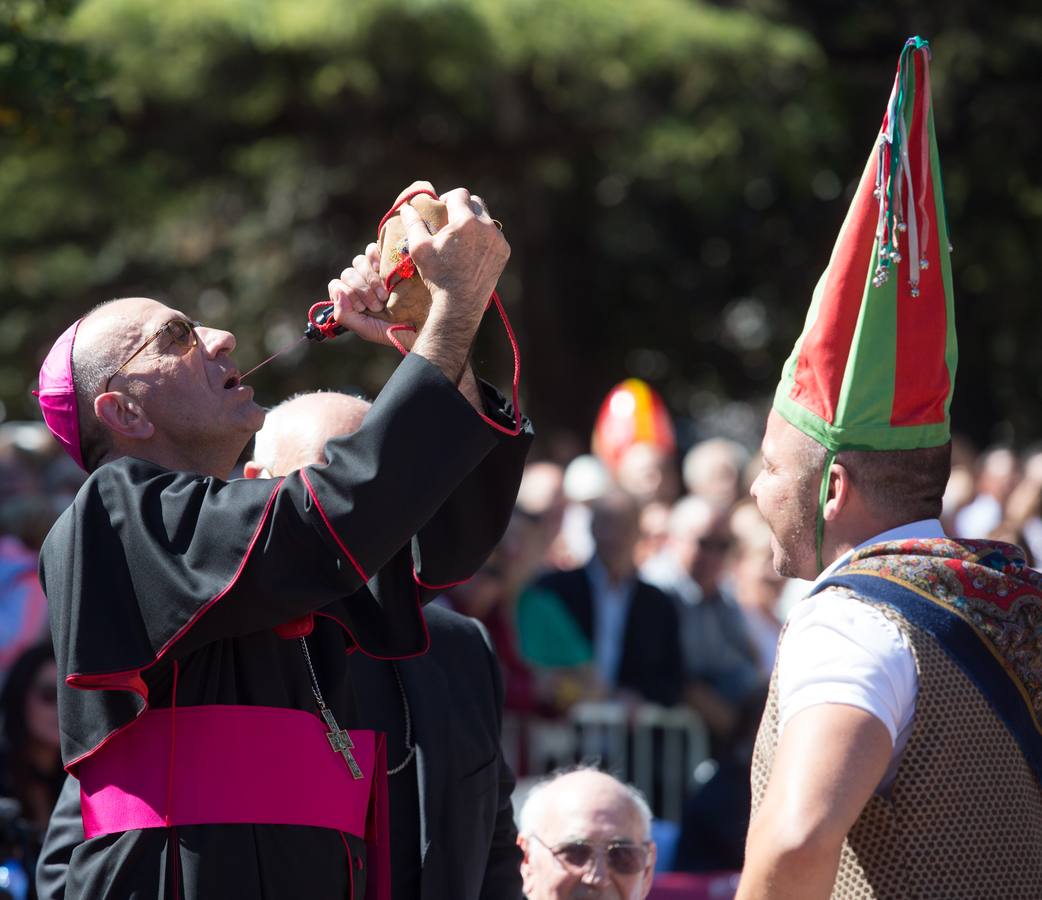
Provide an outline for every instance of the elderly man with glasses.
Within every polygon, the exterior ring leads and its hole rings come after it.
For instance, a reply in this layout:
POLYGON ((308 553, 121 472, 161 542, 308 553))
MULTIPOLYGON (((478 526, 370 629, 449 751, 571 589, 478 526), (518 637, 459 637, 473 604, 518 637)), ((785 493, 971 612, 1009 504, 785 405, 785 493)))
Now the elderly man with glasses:
POLYGON ((525 896, 530 900, 644 900, 651 890, 657 849, 651 838, 651 812, 641 792, 596 769, 582 768, 552 777, 531 790, 521 811, 518 842, 524 854, 521 869, 525 896))
MULTIPOLYGON (((433 236, 411 206, 401 208, 413 260, 432 297, 430 315, 357 431, 328 440, 323 460, 273 480, 225 480, 265 415, 231 359, 235 338, 148 298, 126 298, 103 305, 66 330, 41 368, 39 394, 47 425, 91 476, 47 538, 40 558, 59 670, 59 708, 64 766, 80 780, 85 840, 72 852, 65 897, 152 897, 391 898, 387 836, 387 754, 382 733, 352 730, 366 685, 349 677, 347 654, 357 651, 388 660, 422 654, 429 640, 420 608, 441 586, 468 578, 493 548, 509 519, 531 433, 494 389, 478 383, 468 365, 468 348, 510 250, 481 201, 460 188, 444 196, 449 223, 433 236)), ((387 303, 373 244, 329 285, 335 318, 365 339, 387 343, 385 323, 369 316, 387 303)))

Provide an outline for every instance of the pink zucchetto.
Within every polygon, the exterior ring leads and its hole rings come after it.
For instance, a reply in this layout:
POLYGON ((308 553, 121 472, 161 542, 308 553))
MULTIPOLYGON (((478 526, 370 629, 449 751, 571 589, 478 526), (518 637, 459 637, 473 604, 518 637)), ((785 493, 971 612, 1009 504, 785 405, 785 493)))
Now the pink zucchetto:
POLYGON ((80 444, 80 430, 75 387, 72 366, 72 351, 77 330, 82 319, 78 319, 57 339, 42 364, 39 374, 39 389, 33 392, 38 398, 46 425, 79 467, 85 469, 80 444))

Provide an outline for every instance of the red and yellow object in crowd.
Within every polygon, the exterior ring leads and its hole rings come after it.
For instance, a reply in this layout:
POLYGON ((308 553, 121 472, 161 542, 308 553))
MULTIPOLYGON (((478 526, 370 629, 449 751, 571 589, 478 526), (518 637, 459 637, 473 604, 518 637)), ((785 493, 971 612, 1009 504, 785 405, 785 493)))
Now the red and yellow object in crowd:
POLYGON ((661 397, 650 385, 640 379, 630 378, 613 387, 603 402, 597 415, 592 438, 592 451, 614 473, 626 451, 635 444, 648 443, 668 452, 675 450, 675 436, 670 416, 661 397))

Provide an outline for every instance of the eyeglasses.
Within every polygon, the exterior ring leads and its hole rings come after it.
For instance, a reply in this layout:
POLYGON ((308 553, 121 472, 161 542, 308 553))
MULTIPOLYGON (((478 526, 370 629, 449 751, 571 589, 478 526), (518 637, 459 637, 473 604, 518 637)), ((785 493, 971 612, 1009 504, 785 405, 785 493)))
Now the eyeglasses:
POLYGON ((698 539, 699 548, 707 552, 720 553, 725 553, 732 547, 732 540, 725 538, 716 538, 704 537, 698 539))
POLYGON ((198 338, 194 328, 201 326, 200 322, 188 320, 183 318, 175 318, 167 322, 154 333, 117 368, 107 377, 103 391, 108 391, 110 381, 134 359, 148 347, 156 341, 160 353, 165 352, 172 347, 176 347, 182 356, 191 351, 198 343, 198 338))
POLYGON ((604 844, 597 844, 579 840, 565 842, 551 847, 536 835, 529 835, 550 852, 564 867, 577 871, 585 870, 594 858, 603 855, 610 870, 621 875, 633 875, 642 871, 646 866, 651 842, 636 843, 623 841, 604 844))

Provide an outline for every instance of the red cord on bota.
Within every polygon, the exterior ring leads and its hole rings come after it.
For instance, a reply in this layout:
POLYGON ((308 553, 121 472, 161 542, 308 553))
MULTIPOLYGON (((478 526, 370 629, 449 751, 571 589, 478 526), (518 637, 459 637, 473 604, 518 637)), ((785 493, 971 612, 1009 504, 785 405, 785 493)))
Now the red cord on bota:
MULTIPOLYGON (((520 352, 513 329, 497 292, 493 290, 485 310, 494 303, 511 344, 514 360, 514 366, 512 382, 512 400, 514 425, 511 429, 501 425, 482 413, 477 413, 491 427, 510 436, 518 436, 522 427, 519 406, 520 352)), ((304 335, 318 341, 333 338, 346 330, 332 317, 333 305, 326 300, 317 302, 310 307, 308 314, 309 326, 304 335)), ((413 276, 416 271, 416 265, 406 250, 401 259, 384 281, 389 294, 394 285, 413 276)), ((397 213, 400 207, 417 196, 425 195, 438 199, 436 193, 422 189, 410 193, 401 198, 382 218, 377 231, 378 238, 388 220, 397 213)), ((407 323, 390 324, 386 330, 387 339, 403 356, 408 354, 408 350, 394 335, 400 331, 415 331, 415 327, 407 323)))

